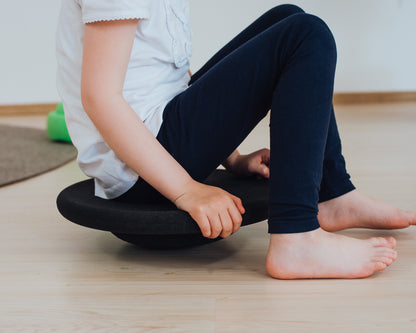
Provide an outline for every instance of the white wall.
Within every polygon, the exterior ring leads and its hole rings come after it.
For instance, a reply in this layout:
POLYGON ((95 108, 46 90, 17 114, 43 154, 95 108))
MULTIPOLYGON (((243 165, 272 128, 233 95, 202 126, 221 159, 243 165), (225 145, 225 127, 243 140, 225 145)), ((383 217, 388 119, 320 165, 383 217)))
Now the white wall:
MULTIPOLYGON (((191 68, 194 72, 214 53, 237 33, 270 8, 278 4, 290 2, 298 5, 307 11, 324 19, 334 33, 338 49, 338 61, 336 77, 335 92, 380 91, 416 91, 416 67, 413 62, 416 57, 416 45, 415 41, 416 23, 414 16, 416 9, 416 0, 290 0, 286 1, 266 0, 257 1, 249 0, 190 0, 194 41, 191 68)), ((0 3, 0 104, 53 103, 59 100, 55 87, 55 32, 59 7, 59 0, 40 0, 36 1, 20 0, 0 3)))

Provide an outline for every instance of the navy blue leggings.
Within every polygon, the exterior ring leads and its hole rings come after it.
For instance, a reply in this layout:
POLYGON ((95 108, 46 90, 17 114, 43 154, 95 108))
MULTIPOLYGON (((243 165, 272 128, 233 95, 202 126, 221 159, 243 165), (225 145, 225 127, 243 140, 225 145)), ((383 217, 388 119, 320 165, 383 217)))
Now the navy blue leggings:
MULTIPOLYGON (((317 219, 318 202, 329 200, 355 189, 346 170, 332 103, 336 54, 336 46, 331 31, 320 18, 306 13, 296 5, 282 5, 273 8, 260 17, 220 50, 197 72, 193 75, 188 88, 169 102, 164 110, 163 123, 156 138, 196 181, 202 181, 222 163, 233 152, 270 110, 270 170, 269 183, 270 187, 268 233, 293 233, 310 231, 320 227, 317 219)), ((124 200, 150 198, 166 199, 140 177, 138 183, 119 199, 124 200)))

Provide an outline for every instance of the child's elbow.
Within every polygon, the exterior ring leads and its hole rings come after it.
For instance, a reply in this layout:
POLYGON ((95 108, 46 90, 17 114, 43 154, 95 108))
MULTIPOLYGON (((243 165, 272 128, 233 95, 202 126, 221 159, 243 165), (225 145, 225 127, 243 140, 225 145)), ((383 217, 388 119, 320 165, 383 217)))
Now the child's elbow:
POLYGON ((113 105, 112 100, 119 99, 123 95, 116 93, 114 93, 97 89, 81 89, 81 102, 84 109, 87 114, 91 119, 101 109, 109 105, 113 105))
POLYGON ((81 83, 81 102, 84 109, 87 112, 92 109, 100 103, 100 101, 102 94, 98 90, 93 88, 86 84, 81 83))
POLYGON ((87 115, 90 111, 90 110, 94 109, 94 106, 97 105, 99 99, 97 95, 92 93, 81 90, 81 102, 84 109, 87 113, 87 115))

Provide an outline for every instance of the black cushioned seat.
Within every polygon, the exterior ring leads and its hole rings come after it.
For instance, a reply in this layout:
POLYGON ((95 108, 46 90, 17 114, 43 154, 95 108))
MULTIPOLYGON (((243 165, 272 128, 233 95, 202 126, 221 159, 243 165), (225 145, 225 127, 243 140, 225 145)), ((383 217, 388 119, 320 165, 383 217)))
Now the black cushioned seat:
MULTIPOLYGON (((70 221, 86 227, 102 230, 109 231, 122 240, 147 248, 179 248, 203 244, 222 239, 221 237, 214 239, 204 238, 197 224, 186 211, 179 210, 171 201, 144 203, 132 203, 107 200, 94 196, 94 181, 90 179, 69 186, 60 193, 57 199, 57 207, 61 214, 70 221)), ((243 215, 242 227, 265 220, 268 216, 268 198, 269 194, 268 179, 256 177, 240 178, 225 170, 216 169, 203 183, 223 188, 241 199, 246 211, 243 215)))

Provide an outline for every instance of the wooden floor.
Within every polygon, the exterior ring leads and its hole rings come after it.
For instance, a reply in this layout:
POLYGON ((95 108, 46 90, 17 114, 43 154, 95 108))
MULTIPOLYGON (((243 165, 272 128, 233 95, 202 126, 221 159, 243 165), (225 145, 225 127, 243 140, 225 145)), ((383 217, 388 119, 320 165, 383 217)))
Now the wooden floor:
MULTIPOLYGON (((269 238, 266 221, 243 228, 228 239, 202 247, 187 250, 154 252, 140 249, 119 240, 110 233, 92 230, 70 223, 60 216, 55 205, 55 199, 61 188, 85 178, 72 161, 63 167, 38 177, 0 189, 0 218, 2 229, 0 236, 0 332, 7 332, 244 332, 416 332, 416 227, 396 231, 352 230, 342 233, 361 238, 377 235, 394 235, 397 239, 399 256, 396 262, 386 270, 366 279, 350 280, 308 280, 282 281, 269 278, 264 265, 269 238)), ((363 193, 388 202, 403 209, 416 210, 416 104, 398 104, 337 106, 336 113, 348 170, 356 187, 363 193)), ((268 146, 268 118, 265 118, 241 146, 242 153, 268 146)), ((45 117, 0 117, 0 123, 39 127, 45 127, 45 117)))

